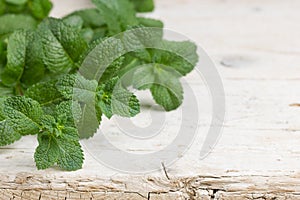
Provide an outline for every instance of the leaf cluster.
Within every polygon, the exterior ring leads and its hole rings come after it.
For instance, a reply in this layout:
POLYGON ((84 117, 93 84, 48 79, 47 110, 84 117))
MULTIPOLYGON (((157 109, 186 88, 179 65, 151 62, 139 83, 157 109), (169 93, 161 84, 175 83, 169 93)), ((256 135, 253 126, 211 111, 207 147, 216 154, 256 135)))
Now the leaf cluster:
MULTIPOLYGON (((157 40, 164 49, 147 48, 126 53, 113 60, 109 66, 104 69, 101 77, 92 79, 85 77, 79 73, 83 63, 92 51, 101 53, 104 49, 97 49, 107 38, 138 27, 150 27, 163 28, 163 23, 158 20, 140 17, 139 12, 151 12, 154 8, 153 0, 91 0, 95 4, 95 8, 76 11, 60 19, 48 17, 53 4, 48 0, 0 0, 0 146, 12 144, 23 136, 30 135, 37 135, 39 145, 36 149, 34 157, 38 169, 44 169, 57 165, 62 169, 70 171, 81 169, 84 158, 79 139, 92 137, 97 130, 103 116, 110 118, 116 115, 124 117, 132 117, 140 113, 140 104, 138 98, 127 88, 132 87, 139 90, 150 90, 155 101, 167 111, 174 110, 182 104, 183 96, 183 89, 179 79, 192 71, 198 60, 195 44, 188 41, 178 42, 164 40, 161 34, 157 40), (122 77, 126 75, 130 81, 124 82, 122 77)), ((104 54, 94 59, 95 67, 106 59, 108 54, 104 54)), ((114 48, 113 44, 109 42, 110 48, 114 48)))

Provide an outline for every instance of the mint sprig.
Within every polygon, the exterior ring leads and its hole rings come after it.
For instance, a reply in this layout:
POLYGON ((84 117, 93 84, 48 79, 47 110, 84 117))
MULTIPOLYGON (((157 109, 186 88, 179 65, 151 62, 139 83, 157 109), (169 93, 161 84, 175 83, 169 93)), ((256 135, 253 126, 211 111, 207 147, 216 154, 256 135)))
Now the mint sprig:
POLYGON ((138 37, 134 34, 123 41, 119 38, 110 38, 115 34, 141 27, 150 27, 163 28, 162 21, 137 16, 137 12, 151 12, 154 8, 153 0, 92 0, 96 8, 86 9, 73 12, 61 19, 47 17, 53 5, 49 0, 0 0, 0 146, 9 145, 27 135, 36 135, 39 144, 34 155, 37 168, 44 169, 57 165, 62 169, 70 171, 82 168, 84 157, 80 142, 80 138, 91 138, 96 132, 103 116, 111 118, 115 115, 126 117, 136 116, 140 111, 140 104, 138 98, 128 89, 129 85, 138 90, 150 90, 155 101, 167 111, 174 110, 182 104, 183 98, 183 89, 179 79, 193 70, 198 60, 195 45, 189 41, 179 42, 163 40, 162 31, 154 37, 147 31, 137 32, 139 36, 145 34, 145 38, 138 37), (145 44, 154 42, 160 44, 161 49, 149 48, 132 51, 113 59, 109 51, 131 45, 131 41, 145 44), (97 72, 90 74, 85 71, 87 77, 80 74, 83 66, 93 65, 97 72), (97 68, 101 63, 111 61, 107 68, 97 68), (84 62, 93 51, 92 62, 84 62))

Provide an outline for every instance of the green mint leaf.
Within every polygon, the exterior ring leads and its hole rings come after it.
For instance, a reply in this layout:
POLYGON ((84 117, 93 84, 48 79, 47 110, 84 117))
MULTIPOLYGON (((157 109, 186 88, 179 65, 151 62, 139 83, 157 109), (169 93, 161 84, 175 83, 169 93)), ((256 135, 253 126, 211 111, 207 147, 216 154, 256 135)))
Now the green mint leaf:
POLYGON ((5 14, 7 15, 0 16, 0 35, 3 35, 11 33, 19 29, 31 30, 36 28, 37 24, 36 20, 32 17, 28 15, 20 14, 5 14))
POLYGON ((56 81, 51 81, 47 82, 44 82, 38 83, 34 85, 27 89, 26 93, 25 91, 25 96, 35 100, 38 102, 43 106, 55 105, 60 103, 60 102, 64 100, 64 98, 62 94, 60 93, 56 87, 56 81))
POLYGON ((127 29, 128 26, 133 26, 138 25, 138 22, 136 17, 136 13, 134 9, 134 5, 128 0, 92 0, 92 1, 97 7, 100 12, 100 13, 106 24, 108 26, 109 34, 112 35, 119 33, 127 29))
POLYGON ((115 85, 119 79, 117 78, 113 78, 113 79, 104 84, 99 85, 99 86, 97 89, 97 103, 98 107, 106 117, 110 119, 113 115, 111 103, 111 96, 115 85))
POLYGON ((96 81, 92 80, 92 81, 86 79, 82 76, 78 74, 75 74, 71 75, 67 75, 59 79, 57 83, 56 82, 56 86, 58 90, 66 99, 72 100, 77 100, 81 102, 90 102, 94 100, 95 93, 97 86, 98 85, 96 81))
POLYGON ((0 121, 0 146, 5 146, 13 143, 17 141, 21 138, 22 135, 18 132, 17 131, 14 127, 14 123, 10 120, 2 120, 4 121, 0 121))
POLYGON ((82 57, 81 66, 79 69, 79 73, 83 75, 86 78, 92 80, 100 80, 100 79, 111 63, 113 63, 116 59, 120 58, 125 50, 121 40, 112 37, 104 40, 105 39, 100 39, 91 43, 88 49, 82 57))
POLYGON ((40 170, 42 169, 46 169, 52 166, 57 162, 59 156, 60 150, 59 152, 59 147, 55 139, 48 135, 47 135, 42 134, 38 136, 39 145, 36 149, 34 156, 37 168, 40 170))
POLYGON ((6 97, 0 97, 0 121, 2 121, 6 119, 6 117, 3 110, 4 103, 6 99, 6 97))
POLYGON ((3 15, 5 13, 6 7, 5 0, 0 0, 0 15, 3 15))
POLYGON ((177 85, 175 86, 173 85, 172 89, 159 85, 155 84, 151 87, 151 92, 155 101, 160 105, 167 111, 169 111, 177 109, 182 103, 183 98, 182 93, 183 90, 181 84, 180 86, 178 82, 176 82, 177 85))
MULTIPOLYGON (((29 4, 29 8, 31 12, 34 17, 41 20, 42 19, 46 18, 49 14, 52 8, 52 3, 48 0, 31 0, 29 4)), ((19 0, 15 0, 17 1, 19 0)))
POLYGON ((156 63, 165 65, 171 67, 183 76, 187 74, 193 70, 196 65, 198 61, 198 55, 196 51, 197 47, 194 43, 187 41, 180 42, 174 41, 168 41, 164 40, 159 44, 161 45, 160 49, 152 49, 140 51, 135 52, 134 55, 145 63, 156 63))
POLYGON ((21 79, 21 83, 25 85, 28 87, 40 81, 45 77, 46 71, 45 64, 44 66, 43 59, 43 54, 41 50, 42 48, 42 44, 40 39, 37 33, 35 32, 27 32, 27 46, 26 51, 25 66, 21 79))
POLYGON ((7 64, 1 76, 2 82, 7 85, 12 85, 17 83, 20 79, 22 75, 25 65, 26 48, 27 42, 27 33, 24 31, 17 31, 12 34, 9 38, 7 50, 7 64))
POLYGON ((89 28, 84 28, 80 31, 83 38, 84 38, 87 43, 89 43, 93 40, 94 36, 94 32, 93 29, 89 28))
POLYGON ((138 12, 150 12, 154 10, 154 4, 153 0, 129 0, 134 3, 135 9, 138 12))
POLYGON ((171 67, 158 64, 150 64, 144 65, 139 67, 134 71, 132 83, 133 87, 141 90, 146 89, 150 89, 153 97, 156 102, 163 107, 166 111, 170 111, 175 109, 179 107, 182 103, 183 97, 183 89, 179 80, 180 74, 171 67))
POLYGON ((39 34, 41 38, 42 44, 42 48, 44 56, 43 59, 44 63, 47 67, 52 73, 67 73, 76 67, 76 63, 79 59, 80 55, 86 50, 87 46, 86 42, 76 30, 71 27, 64 24, 62 20, 52 18, 48 18, 41 23, 38 28, 39 34))
POLYGON ((66 126, 73 127, 75 128, 80 121, 82 116, 82 113, 80 104, 76 101, 65 101, 56 106, 56 114, 55 112, 56 117, 60 122, 66 126))
POLYGON ((0 13, 1 15, 5 13, 10 14, 14 13, 17 14, 29 14, 33 17, 38 20, 41 20, 47 17, 52 7, 52 3, 48 0, 1 0, 0 3, 0 13))
POLYGON ((98 105, 101 110, 106 116, 106 117, 111 118, 114 114, 117 115, 124 117, 132 117, 136 115, 140 112, 140 107, 139 102, 135 95, 123 87, 120 82, 118 78, 113 78, 112 80, 107 82, 107 83, 100 85, 98 88, 97 96, 98 100, 98 105))
POLYGON ((117 85, 117 87, 114 91, 112 97, 112 113, 123 117, 133 117, 137 115, 140 111, 140 106, 139 101, 135 95, 131 92, 130 92, 126 89, 124 89, 121 85, 117 85))
POLYGON ((120 57, 113 62, 110 66, 108 66, 102 75, 99 81, 101 83, 103 83, 117 76, 119 71, 121 68, 123 64, 125 58, 123 57, 125 56, 122 56, 120 57))
POLYGON ((132 84, 134 88, 141 90, 150 89, 152 85, 156 82, 156 77, 154 71, 154 67, 150 65, 143 65, 137 69, 136 68, 132 77, 132 84))
POLYGON ((141 25, 137 26, 133 26, 128 28, 128 31, 124 32, 124 34, 122 34, 122 41, 126 49, 144 49, 144 51, 149 48, 154 46, 161 47, 158 45, 162 45, 162 41, 163 33, 162 29, 150 28, 145 27, 141 25))
POLYGON ((21 134, 23 133, 18 132, 17 128, 16 130, 14 124, 10 119, 6 119, 6 117, 2 109, 4 105, 5 98, 0 98, 0 146, 5 146, 11 144, 20 139, 22 135, 21 134))
POLYGON ((14 85, 21 81, 24 85, 29 86, 40 81, 44 77, 45 73, 45 67, 43 63, 42 56, 43 56, 40 50, 42 46, 38 36, 35 32, 31 32, 19 30, 15 32, 9 37, 7 51, 7 64, 1 76, 3 83, 7 85, 14 85))
POLYGON ((18 132, 23 135, 36 134, 39 132, 40 128, 39 129, 40 118, 43 114, 43 112, 41 108, 39 103, 29 98, 17 96, 15 97, 10 97, 6 99, 0 107, 5 118, 6 119, 10 120, 14 125, 14 130, 18 132))
POLYGON ((27 3, 28 0, 5 0, 7 3, 15 5, 25 5, 23 4, 27 3))
POLYGON ((183 75, 183 76, 189 73, 193 70, 197 63, 199 58, 197 52, 197 46, 193 42, 187 41, 180 41, 182 42, 174 41, 170 41, 164 40, 162 43, 163 47, 168 50, 171 54, 177 54, 172 59, 170 55, 169 57, 165 55, 157 56, 157 61, 161 60, 163 64, 170 66, 171 66, 177 71, 183 75), (163 56, 167 57, 163 59, 163 56))
POLYGON ((60 144, 60 148, 63 149, 59 157, 57 162, 58 166, 65 170, 70 171, 72 171, 77 170, 82 168, 84 157, 82 149, 78 139, 75 140, 74 138, 78 138, 78 133, 76 129, 74 128, 65 128, 63 131, 63 136, 62 138, 58 140, 58 144, 60 144))
POLYGON ((98 84, 95 80, 91 81, 86 79, 82 75, 76 74, 78 75, 68 75, 58 81, 56 85, 58 89, 65 98, 71 100, 80 102, 82 114, 79 122, 77 125, 78 131, 81 138, 88 138, 94 135, 99 126, 99 123, 101 119, 99 115, 96 110, 96 92, 98 84))
POLYGON ((81 115, 79 123, 77 123, 77 128, 81 139, 86 139, 92 137, 97 131, 97 130, 99 127, 101 119, 101 115, 102 113, 96 110, 96 103, 94 102, 92 103, 87 103, 81 104, 81 107, 82 115, 81 115))
POLYGON ((56 87, 58 91, 64 98, 68 100, 72 100, 72 99, 74 95, 74 87, 76 83, 77 78, 78 78, 77 76, 73 74, 74 75, 66 75, 59 79, 56 84, 56 87))
POLYGON ((46 114, 42 116, 41 116, 40 120, 41 128, 42 126, 40 133, 38 134, 42 134, 46 132, 49 132, 57 135, 61 135, 61 129, 60 127, 64 126, 60 124, 59 124, 54 117, 55 117, 55 114, 51 115, 46 114))
POLYGON ((139 24, 140 24, 146 27, 150 27, 163 28, 164 26, 163 22, 162 21, 149 18, 138 17, 137 19, 138 19, 139 24))
POLYGON ((82 168, 83 160, 84 158, 80 143, 78 141, 79 139, 77 130, 74 128, 67 127, 61 129, 61 135, 57 135, 53 133, 49 132, 42 133, 38 137, 39 145, 36 150, 35 155, 35 161, 38 169, 44 169, 48 168, 52 166, 56 163, 61 168, 68 171, 72 171, 77 170, 82 168))
POLYGON ((84 21, 83 20, 80 16, 74 15, 70 15, 72 16, 65 17, 63 20, 64 23, 69 26, 75 29, 75 30, 79 30, 78 31, 82 29, 84 21))
POLYGON ((69 18, 71 16, 76 16, 80 17, 83 21, 83 27, 97 28, 102 26, 106 24, 105 23, 102 18, 98 9, 92 8, 91 9, 87 9, 76 11, 72 13, 65 17, 65 18, 69 18))
POLYGON ((7 46, 5 42, 0 40, 0 73, 1 75, 1 71, 6 61, 6 57, 7 51, 6 53, 7 47, 7 46))
POLYGON ((173 71, 167 67, 161 66, 157 66, 154 68, 155 78, 155 82, 151 87, 150 89, 153 97, 156 102, 157 103, 162 106, 166 111, 170 111, 175 109, 179 107, 182 103, 183 97, 183 89, 180 82, 178 78, 178 74, 173 71))
POLYGON ((93 38, 91 41, 91 42, 94 41, 99 40, 97 39, 105 38, 107 35, 107 29, 105 27, 102 27, 94 29, 94 33, 93 38))

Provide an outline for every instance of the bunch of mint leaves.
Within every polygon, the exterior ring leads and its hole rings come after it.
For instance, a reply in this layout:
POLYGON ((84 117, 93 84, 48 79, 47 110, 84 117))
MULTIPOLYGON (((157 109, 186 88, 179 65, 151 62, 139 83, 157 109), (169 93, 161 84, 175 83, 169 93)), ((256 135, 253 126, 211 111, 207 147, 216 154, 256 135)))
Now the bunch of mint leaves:
MULTIPOLYGON (((150 90, 155 101, 167 111, 175 110, 183 103, 183 90, 179 79, 192 71, 198 60, 196 45, 188 41, 178 42, 164 40, 162 36, 158 41, 171 49, 179 49, 191 58, 192 63, 174 53, 159 49, 150 48, 140 51, 126 53, 113 61, 110 66, 106 68, 99 80, 88 79, 78 73, 83 62, 92 50, 106 39, 112 36, 137 27, 150 27, 163 28, 163 23, 158 20, 141 17, 137 13, 153 11, 154 5, 153 0, 91 0, 96 7, 92 8, 76 11, 60 19, 48 17, 53 5, 49 0, 0 0, 0 146, 10 145, 25 135, 37 135, 38 143, 34 157, 38 169, 46 169, 56 165, 64 170, 71 171, 81 169, 84 161, 84 155, 79 140, 92 137, 99 126, 103 115, 109 119, 114 115, 125 117, 132 117, 140 113, 140 104, 138 98, 127 88, 131 86, 139 90, 150 90), (136 66, 138 70, 131 78, 131 84, 124 85, 119 81, 121 77, 136 66), (97 113, 93 123, 83 129, 81 125, 86 121, 92 121, 85 116, 91 109, 97 113), (152 64, 147 67, 138 69, 140 65, 152 64), (165 65, 177 72, 175 76, 165 65), (91 99, 95 102, 92 109, 89 103, 91 99), (154 82, 164 82, 163 86, 154 82), (77 92, 73 92, 75 87, 77 92)), ((95 61, 102 63, 100 57, 95 61)))

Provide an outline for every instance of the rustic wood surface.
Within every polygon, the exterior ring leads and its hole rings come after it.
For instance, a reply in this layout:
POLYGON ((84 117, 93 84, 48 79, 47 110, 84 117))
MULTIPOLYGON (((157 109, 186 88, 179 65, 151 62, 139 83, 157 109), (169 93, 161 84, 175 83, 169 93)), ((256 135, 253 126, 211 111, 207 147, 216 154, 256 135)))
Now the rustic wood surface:
MULTIPOLYGON (((12 145, 0 148, 0 199, 44 200, 53 199, 71 200, 80 199, 90 200, 99 199, 217 199, 227 200, 234 199, 300 199, 300 106, 300 62, 300 1, 294 0, 243 0, 157 0, 157 10, 150 15, 163 20, 167 28, 183 33, 206 49, 215 62, 223 80, 226 94, 226 119, 222 135, 216 147, 206 159, 199 160, 200 147, 203 141, 203 136, 197 137, 188 152, 183 155, 179 155, 180 159, 173 165, 167 167, 165 174, 164 169, 154 173, 133 175, 120 173, 102 165, 86 152, 84 168, 76 172, 63 172, 56 169, 37 171, 33 159, 34 150, 37 145, 35 137, 27 137, 12 145)), ((199 127, 205 130, 208 126, 211 112, 209 108, 209 96, 203 83, 194 73, 187 78, 188 83, 199 93, 200 122, 199 127)), ((91 6, 84 0, 55 0, 54 16, 61 16, 75 9, 91 6)), ((155 151, 157 147, 157 141, 142 149, 138 145, 134 146, 126 145, 126 138, 116 132, 111 137, 115 143, 128 151, 140 153, 155 151)), ((113 127, 113 122, 103 121, 102 129, 113 127)), ((162 137, 158 145, 163 146, 168 143, 168 137, 162 137)))

